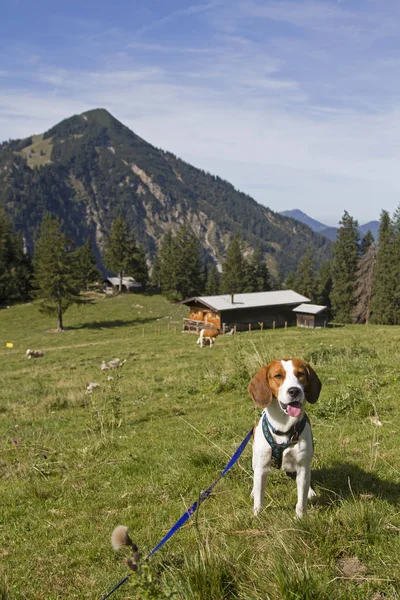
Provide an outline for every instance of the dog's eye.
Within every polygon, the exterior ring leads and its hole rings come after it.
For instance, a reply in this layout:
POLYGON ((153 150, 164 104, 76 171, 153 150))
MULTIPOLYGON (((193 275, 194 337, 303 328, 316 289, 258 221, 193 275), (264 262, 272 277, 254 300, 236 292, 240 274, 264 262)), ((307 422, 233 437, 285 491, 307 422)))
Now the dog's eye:
POLYGON ((300 378, 304 377, 305 375, 305 373, 303 372, 298 372, 297 377, 300 378))
POLYGON ((277 379, 283 379, 283 375, 279 373, 278 372, 275 376, 274 374, 274 378, 277 379))

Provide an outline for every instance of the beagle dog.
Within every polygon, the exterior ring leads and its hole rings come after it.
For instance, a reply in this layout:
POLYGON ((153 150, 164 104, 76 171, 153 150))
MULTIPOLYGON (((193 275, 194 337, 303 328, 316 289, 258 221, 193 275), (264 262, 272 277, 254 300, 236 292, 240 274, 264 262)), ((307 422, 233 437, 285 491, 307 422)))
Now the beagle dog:
POLYGON ((219 331, 215 329, 201 329, 199 337, 196 343, 200 345, 201 349, 202 348, 207 345, 211 347, 215 344, 215 340, 218 335, 219 335, 219 331))
POLYGON ((261 368, 251 381, 248 387, 249 392, 255 404, 263 409, 263 413, 254 430, 253 443, 253 460, 254 482, 252 493, 254 500, 254 515, 258 514, 262 507, 264 499, 268 473, 272 465, 285 471, 289 476, 296 478, 298 497, 296 508, 297 517, 301 518, 306 512, 308 499, 316 495, 310 486, 311 462, 313 455, 313 442, 310 423, 305 413, 305 401, 315 403, 318 399, 322 385, 315 371, 306 363, 299 359, 275 360, 261 368))

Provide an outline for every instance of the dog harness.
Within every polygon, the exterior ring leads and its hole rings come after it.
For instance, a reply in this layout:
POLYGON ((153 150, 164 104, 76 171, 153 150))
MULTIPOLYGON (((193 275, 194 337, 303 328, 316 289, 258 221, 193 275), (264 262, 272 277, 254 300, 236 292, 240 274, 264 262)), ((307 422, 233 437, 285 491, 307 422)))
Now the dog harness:
POLYGON ((262 418, 262 428, 264 436, 272 450, 271 465, 279 470, 282 466, 283 451, 289 447, 295 445, 298 441, 300 436, 308 420, 306 413, 303 417, 302 420, 297 423, 290 429, 286 432, 281 432, 275 429, 269 421, 265 411, 262 418), (272 434, 288 436, 288 441, 280 444, 276 443, 272 436, 272 434))

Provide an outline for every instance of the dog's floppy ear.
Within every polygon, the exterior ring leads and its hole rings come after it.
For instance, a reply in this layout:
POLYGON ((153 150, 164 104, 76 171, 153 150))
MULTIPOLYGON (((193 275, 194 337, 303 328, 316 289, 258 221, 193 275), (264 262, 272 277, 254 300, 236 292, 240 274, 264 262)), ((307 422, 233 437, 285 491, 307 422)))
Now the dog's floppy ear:
POLYGON ((252 379, 248 386, 248 390, 252 398, 256 405, 260 407, 264 407, 268 406, 271 402, 273 396, 272 391, 268 383, 268 379, 269 365, 262 367, 252 379))
POLYGON ((310 365, 306 364, 306 366, 308 373, 308 381, 307 385, 305 389, 305 396, 307 401, 312 404, 316 403, 319 397, 322 386, 322 384, 316 373, 310 365))

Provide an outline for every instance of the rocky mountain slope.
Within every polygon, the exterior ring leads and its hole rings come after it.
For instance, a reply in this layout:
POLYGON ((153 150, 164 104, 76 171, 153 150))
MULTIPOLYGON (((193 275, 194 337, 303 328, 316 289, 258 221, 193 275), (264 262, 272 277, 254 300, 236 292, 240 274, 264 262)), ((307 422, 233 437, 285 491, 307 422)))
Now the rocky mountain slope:
POLYGON ((136 135, 104 109, 97 109, 66 119, 43 134, 21 140, 5 142, 0 146, 0 202, 12 218, 18 230, 23 231, 29 251, 33 251, 44 213, 49 212, 60 216, 67 234, 79 245, 90 235, 96 246, 99 255, 112 221, 121 213, 125 216, 139 242, 143 244, 150 259, 154 256, 159 241, 169 228, 175 229, 182 223, 189 223, 200 238, 206 255, 215 261, 223 260, 226 249, 233 234, 239 232, 249 247, 260 246, 272 271, 283 277, 294 271, 307 247, 311 244, 317 265, 329 258, 331 246, 329 241, 302 223, 284 217, 263 206, 222 179, 191 166, 170 153, 156 148, 136 135))

